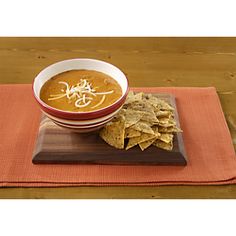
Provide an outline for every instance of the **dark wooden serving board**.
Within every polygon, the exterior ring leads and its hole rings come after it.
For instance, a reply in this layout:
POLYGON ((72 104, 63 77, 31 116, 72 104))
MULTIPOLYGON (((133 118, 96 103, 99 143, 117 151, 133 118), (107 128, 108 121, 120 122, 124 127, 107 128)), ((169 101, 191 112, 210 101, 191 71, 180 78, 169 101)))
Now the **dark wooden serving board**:
MULTIPOLYGON (((184 145, 182 137, 182 133, 179 133, 174 136, 174 146, 172 151, 166 151, 153 146, 150 147, 143 151, 137 146, 128 150, 119 150, 110 146, 102 140, 96 132, 92 133, 82 134, 74 133, 69 130, 60 127, 55 124, 45 116, 42 116, 35 148, 32 161, 35 164, 100 164, 123 165, 187 165, 187 160, 184 145)), ((174 96, 163 94, 154 94, 157 96, 168 101, 175 109, 175 119, 178 126, 179 124, 178 115, 174 96)))

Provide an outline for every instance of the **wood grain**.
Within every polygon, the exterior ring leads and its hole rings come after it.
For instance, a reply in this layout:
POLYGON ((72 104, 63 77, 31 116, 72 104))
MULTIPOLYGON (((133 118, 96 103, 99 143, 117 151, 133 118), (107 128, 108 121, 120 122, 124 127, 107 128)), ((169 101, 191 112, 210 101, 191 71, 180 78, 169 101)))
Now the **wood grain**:
MULTIPOLYGON (((50 119, 43 115, 39 128, 39 132, 35 148, 32 159, 33 164, 79 164, 128 165, 170 165, 185 166, 187 163, 186 158, 186 154, 182 136, 182 133, 175 134, 173 144, 173 150, 169 151, 163 150, 152 146, 143 151, 137 146, 127 150, 122 150, 116 149, 103 141, 99 136, 98 132, 80 134, 72 132, 68 129, 62 128, 55 124, 50 119)), ((174 114, 177 125, 179 128, 179 120, 174 96, 166 94, 153 94, 153 95, 166 101, 175 109, 174 114)))
MULTIPOLYGON (((236 38, 155 38, 150 38, 0 38, 0 83, 31 83, 36 74, 47 65, 60 60, 77 57, 91 57, 108 61, 122 68, 129 78, 130 86, 215 86, 219 95, 224 113, 226 117, 230 130, 235 149, 236 149, 236 133, 234 125, 236 121, 236 111, 235 107, 236 101, 236 38)), ((59 188, 0 188, 0 197, 5 198, 236 198, 236 185, 230 185, 228 186, 173 186, 151 187, 93 187, 59 188)))

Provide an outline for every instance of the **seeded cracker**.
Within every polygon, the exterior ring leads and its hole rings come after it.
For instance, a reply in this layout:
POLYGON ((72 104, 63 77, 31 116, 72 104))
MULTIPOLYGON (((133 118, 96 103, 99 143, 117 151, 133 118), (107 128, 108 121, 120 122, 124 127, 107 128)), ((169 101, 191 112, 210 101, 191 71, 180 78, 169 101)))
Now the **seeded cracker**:
POLYGON ((155 134, 151 134, 143 133, 142 135, 138 137, 130 138, 126 147, 126 150, 128 150, 128 149, 133 147, 140 143, 147 141, 151 139, 156 138, 156 135, 155 134))
POLYGON ((139 146, 141 149, 143 151, 154 143, 156 139, 156 137, 154 138, 149 140, 141 143, 139 143, 139 146))
POLYGON ((172 114, 171 111, 166 111, 156 110, 155 113, 156 117, 161 118, 170 118, 172 114))
POLYGON ((172 127, 176 126, 176 123, 174 119, 172 118, 159 118, 159 122, 158 125, 162 127, 172 127))
POLYGON ((143 93, 141 92, 142 93, 133 94, 135 93, 131 91, 131 93, 130 91, 125 102, 125 105, 130 104, 134 102, 137 102, 142 101, 143 97, 143 93))
POLYGON ((154 109, 152 105, 152 103, 151 105, 148 101, 144 100, 141 100, 143 101, 136 101, 130 104, 129 107, 130 109, 138 111, 149 112, 153 112, 154 114, 154 109))
POLYGON ((100 132, 100 137, 106 142, 112 146, 118 149, 124 149, 124 144, 125 126, 125 121, 123 117, 122 116, 118 116, 120 117, 116 118, 111 122, 104 127, 100 132))
POLYGON ((182 130, 177 127, 163 127, 159 126, 158 129, 160 133, 173 133, 182 132, 182 130))
POLYGON ((152 144, 157 147, 165 150, 170 151, 173 149, 173 142, 169 143, 166 143, 160 140, 157 140, 152 144))
POLYGON ((125 120, 125 128, 127 128, 135 124, 142 118, 143 114, 142 112, 130 110, 128 109, 121 109, 120 114, 122 114, 124 116, 125 120))
POLYGON ((144 133, 150 134, 154 134, 154 132, 151 127, 151 124, 147 122, 143 121, 141 121, 135 124, 136 125, 131 126, 132 128, 138 131, 140 131, 144 133))
POLYGON ((136 116, 140 118, 140 120, 145 121, 152 123, 158 122, 158 120, 155 114, 154 110, 152 110, 152 106, 149 111, 143 111, 141 106, 139 109, 141 110, 134 110, 138 108, 137 107, 135 108, 134 106, 134 108, 130 106, 130 107, 127 108, 127 112, 129 112, 134 116, 136 116))
POLYGON ((152 145, 159 148, 169 151, 173 150, 173 145, 174 133, 181 132, 183 131, 175 125, 177 124, 174 119, 174 108, 169 104, 165 101, 156 97, 151 94, 137 93, 130 92, 124 105, 117 116, 100 131, 100 136, 110 145, 120 149, 125 149, 127 150, 137 145, 139 146, 142 151, 146 149, 152 145), (124 143, 124 139, 128 139, 127 146, 125 147, 124 143))
POLYGON ((150 105, 151 103, 153 107, 154 106, 156 110, 172 111, 175 109, 171 106, 165 101, 152 95, 153 94, 147 94, 145 97, 145 99, 149 101, 150 105))
POLYGON ((141 132, 133 129, 134 128, 126 128, 125 131, 125 138, 131 138, 141 136, 141 132))
POLYGON ((169 142, 170 144, 173 140, 173 134, 161 133, 159 137, 157 138, 160 140, 168 144, 169 142))

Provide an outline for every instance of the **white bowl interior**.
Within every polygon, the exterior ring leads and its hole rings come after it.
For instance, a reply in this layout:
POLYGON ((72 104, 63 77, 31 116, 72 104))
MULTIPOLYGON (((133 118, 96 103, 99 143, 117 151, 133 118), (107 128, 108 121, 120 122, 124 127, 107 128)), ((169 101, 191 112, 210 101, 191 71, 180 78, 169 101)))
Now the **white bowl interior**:
POLYGON ((80 58, 82 59, 73 59, 61 61, 51 65, 47 67, 39 73, 36 77, 34 81, 33 88, 35 94, 40 100, 40 92, 41 88, 45 82, 54 76, 60 73, 71 70, 77 70, 81 69, 94 70, 104 73, 110 76, 118 82, 122 89, 123 96, 127 90, 128 84, 126 77, 122 71, 113 65, 103 61, 92 59, 80 58))

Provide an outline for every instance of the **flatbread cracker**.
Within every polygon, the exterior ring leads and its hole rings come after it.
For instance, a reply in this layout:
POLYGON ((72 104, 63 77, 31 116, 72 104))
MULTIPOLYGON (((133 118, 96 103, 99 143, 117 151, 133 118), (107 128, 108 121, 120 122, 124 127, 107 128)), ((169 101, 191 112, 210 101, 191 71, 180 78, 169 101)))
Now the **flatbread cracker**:
POLYGON ((144 112, 143 116, 141 117, 141 121, 146 121, 152 123, 158 123, 159 121, 156 116, 154 112, 144 112))
POLYGON ((129 92, 129 93, 126 99, 125 104, 127 104, 125 105, 130 104, 134 102, 137 102, 142 101, 143 98, 143 94, 145 93, 142 92, 135 94, 133 92, 129 92))
POLYGON ((156 110, 155 113, 156 117, 159 118, 164 118, 162 117, 166 118, 170 118, 172 116, 172 112, 170 111, 166 111, 156 110))
POLYGON ((174 123, 175 125, 175 123, 174 119, 167 117, 161 117, 163 118, 159 118, 159 123, 164 123, 162 124, 169 123, 174 123))
POLYGON ((173 133, 182 132, 182 130, 175 126, 171 127, 163 127, 159 126, 158 128, 159 132, 164 133, 173 133))
POLYGON ((157 137, 159 138, 156 138, 168 144, 169 142, 170 144, 173 140, 173 134, 161 133, 160 132, 160 136, 157 137))
POLYGON ((102 129, 99 134, 102 139, 110 145, 118 149, 124 149, 124 143, 125 127, 125 123, 124 119, 121 118, 111 122, 102 129))
POLYGON ((163 110, 173 111, 175 109, 165 101, 163 99, 157 98, 158 97, 151 95, 153 94, 147 94, 145 97, 146 100, 150 102, 149 103, 153 105, 156 109, 163 110))
POLYGON ((142 112, 130 110, 131 109, 121 109, 120 114, 122 114, 124 116, 125 122, 125 128, 127 128, 135 124, 142 118, 143 114, 142 112))
POLYGON ((142 133, 142 135, 138 137, 130 138, 126 147, 126 151, 127 150, 135 146, 140 143, 147 141, 151 139, 156 138, 156 135, 152 134, 142 133))
POLYGON ((165 150, 169 151, 173 149, 173 143, 174 133, 181 132, 181 129, 178 128, 174 119, 174 108, 164 100, 156 97, 151 94, 137 93, 129 92, 125 103, 122 108, 112 121, 107 124, 100 132, 100 136, 109 144, 117 148, 127 150, 137 145, 141 148, 142 151, 152 145, 165 150), (128 142, 126 148, 124 146, 124 139, 128 139, 128 142))
POLYGON ((143 121, 146 121, 152 123, 158 123, 159 121, 156 117, 155 113, 152 111, 149 112, 145 111, 134 110, 131 108, 127 108, 126 112, 130 114, 130 119, 133 119, 135 116, 135 119, 143 121))
POLYGON ((143 111, 149 112, 153 112, 155 116, 154 109, 150 103, 144 100, 142 101, 138 101, 137 103, 137 101, 130 104, 130 109, 134 110, 143 111))
POLYGON ((159 122, 158 125, 162 127, 171 127, 176 126, 176 123, 174 119, 172 118, 159 118, 159 122))
POLYGON ((173 149, 173 142, 169 143, 166 143, 160 140, 155 140, 157 141, 153 142, 153 145, 157 147, 165 150, 170 151, 173 149))
POLYGON ((141 121, 137 123, 132 126, 131 127, 136 130, 139 131, 143 132, 144 133, 150 134, 154 134, 154 132, 151 127, 151 124, 147 122, 143 121, 141 121))
POLYGON ((141 149, 143 151, 153 144, 153 143, 156 139, 156 137, 154 138, 149 140, 141 143, 139 143, 139 146, 141 149))
POLYGON ((141 132, 134 129, 130 127, 128 128, 126 128, 125 131, 125 138, 131 138, 141 136, 141 132))

